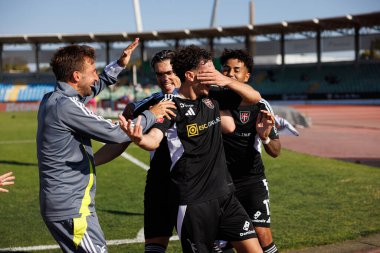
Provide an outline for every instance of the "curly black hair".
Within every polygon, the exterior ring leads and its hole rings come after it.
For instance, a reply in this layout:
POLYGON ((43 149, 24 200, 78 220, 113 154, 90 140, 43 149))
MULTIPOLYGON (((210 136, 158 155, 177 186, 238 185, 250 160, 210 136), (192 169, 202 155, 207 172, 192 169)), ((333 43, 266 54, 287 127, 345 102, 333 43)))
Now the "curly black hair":
POLYGON ((223 67, 229 59, 237 59, 245 64, 246 68, 247 68, 249 73, 252 74, 253 70, 253 60, 252 56, 248 52, 244 50, 240 50, 224 49, 224 50, 220 58, 221 64, 223 67))
POLYGON ((183 83, 185 80, 185 75, 186 71, 197 69, 199 65, 202 61, 207 61, 212 60, 212 56, 211 53, 206 50, 194 45, 190 45, 190 46, 185 47, 177 51, 171 62, 173 67, 173 70, 183 83))

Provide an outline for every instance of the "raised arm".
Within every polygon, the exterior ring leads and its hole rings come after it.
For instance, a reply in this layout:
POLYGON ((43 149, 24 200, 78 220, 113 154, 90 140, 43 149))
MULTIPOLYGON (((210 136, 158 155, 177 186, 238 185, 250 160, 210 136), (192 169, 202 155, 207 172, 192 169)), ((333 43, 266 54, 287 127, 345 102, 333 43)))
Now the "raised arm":
POLYGON ((227 88, 235 92, 242 98, 241 105, 246 105, 255 104, 259 102, 261 98, 260 93, 254 89, 249 85, 238 81, 227 76, 225 76, 215 69, 212 69, 205 71, 198 74, 197 77, 201 84, 211 85, 215 85, 227 88))

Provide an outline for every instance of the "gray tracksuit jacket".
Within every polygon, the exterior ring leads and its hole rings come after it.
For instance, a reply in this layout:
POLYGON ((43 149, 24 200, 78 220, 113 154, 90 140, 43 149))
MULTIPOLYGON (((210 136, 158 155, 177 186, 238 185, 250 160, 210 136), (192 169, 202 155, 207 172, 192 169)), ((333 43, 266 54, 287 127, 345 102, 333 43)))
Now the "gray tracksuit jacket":
MULTIPOLYGON (((93 88, 93 96, 87 97, 82 97, 67 83, 58 81, 54 91, 46 94, 42 100, 38 112, 37 149, 40 183, 40 210, 44 219, 51 221, 56 221, 79 217, 95 211, 96 174, 91 143, 91 139, 109 143, 119 143, 131 141, 129 137, 122 131, 118 124, 114 124, 109 120, 95 114, 85 107, 86 103, 108 85, 115 84, 117 75, 123 70, 115 61, 106 67, 93 88)), ((156 121, 154 115, 149 111, 144 111, 142 119, 142 124, 146 129, 152 126, 156 121)))

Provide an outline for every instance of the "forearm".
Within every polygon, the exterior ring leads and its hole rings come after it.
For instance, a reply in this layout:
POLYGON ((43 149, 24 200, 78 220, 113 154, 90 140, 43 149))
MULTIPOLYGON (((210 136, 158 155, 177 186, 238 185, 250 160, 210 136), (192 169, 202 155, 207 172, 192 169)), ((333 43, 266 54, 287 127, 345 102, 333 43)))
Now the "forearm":
POLYGON ((269 143, 267 144, 263 144, 265 150, 267 154, 268 154, 272 157, 275 158, 279 156, 281 151, 281 143, 279 139, 271 139, 269 143))
POLYGON ((242 98, 241 105, 247 105, 254 104, 258 103, 261 99, 261 96, 259 92, 254 89, 250 85, 242 83, 233 79, 231 79, 231 81, 226 87, 235 92, 242 98))
POLYGON ((236 126, 233 118, 230 111, 226 110, 221 110, 223 111, 220 111, 221 118, 221 122, 222 132, 224 134, 232 133, 235 130, 236 126))
POLYGON ((93 97, 98 95, 105 87, 115 84, 117 81, 117 77, 124 68, 117 64, 117 61, 113 61, 108 65, 106 67, 103 71, 99 76, 99 81, 96 82, 93 88, 94 93, 93 97))
POLYGON ((158 148, 159 146, 159 141, 158 143, 152 138, 147 137, 149 136, 144 136, 139 142, 135 142, 135 144, 139 146, 141 148, 148 151, 152 151, 158 148))
POLYGON ((125 142, 127 143, 111 144, 106 144, 97 151, 94 156, 95 165, 98 166, 107 163, 111 161, 123 153, 130 143, 131 142, 125 142))

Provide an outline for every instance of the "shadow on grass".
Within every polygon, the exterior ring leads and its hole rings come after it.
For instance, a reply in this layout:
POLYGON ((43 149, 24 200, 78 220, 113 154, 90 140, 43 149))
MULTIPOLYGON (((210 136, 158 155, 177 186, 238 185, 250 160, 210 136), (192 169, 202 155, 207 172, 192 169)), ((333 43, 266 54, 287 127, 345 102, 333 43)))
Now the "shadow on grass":
POLYGON ((102 209, 98 209, 96 210, 100 211, 113 214, 120 215, 136 216, 143 216, 143 213, 137 213, 125 211, 109 210, 102 209))
POLYGON ((29 163, 25 162, 13 161, 0 160, 0 164, 7 164, 21 166, 38 166, 38 164, 36 163, 29 163))

